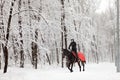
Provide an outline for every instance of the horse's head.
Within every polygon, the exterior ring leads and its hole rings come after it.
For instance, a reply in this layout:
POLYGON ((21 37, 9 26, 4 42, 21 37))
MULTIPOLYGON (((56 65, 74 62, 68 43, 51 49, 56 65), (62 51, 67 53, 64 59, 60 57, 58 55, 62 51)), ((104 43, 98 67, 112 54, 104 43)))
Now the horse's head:
POLYGON ((62 55, 63 59, 64 57, 69 55, 70 53, 70 51, 66 49, 64 49, 62 50, 63 54, 62 52, 63 57, 62 55))

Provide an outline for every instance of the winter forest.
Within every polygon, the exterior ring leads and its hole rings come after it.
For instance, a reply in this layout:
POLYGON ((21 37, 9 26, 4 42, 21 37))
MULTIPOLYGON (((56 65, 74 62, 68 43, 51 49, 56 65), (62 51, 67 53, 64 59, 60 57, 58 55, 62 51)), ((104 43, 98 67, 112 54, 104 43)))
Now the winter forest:
POLYGON ((68 49, 68 47, 71 41, 71 38, 75 40, 77 44, 77 51, 82 51, 84 54, 86 58, 86 64, 90 64, 94 63, 98 64, 102 62, 107 62, 116 64, 120 68, 119 57, 118 54, 116 59, 116 54, 119 53, 119 44, 116 42, 119 42, 119 27, 118 29, 119 24, 119 22, 117 26, 117 21, 119 21, 119 8, 119 0, 4 0, 0 0, 0 69, 2 73, 6 73, 9 68, 10 67, 27 68, 25 67, 30 66, 34 69, 40 69, 41 67, 52 66, 66 67, 66 59, 62 57, 62 49, 68 49), (106 1, 107 4, 103 4, 106 1))

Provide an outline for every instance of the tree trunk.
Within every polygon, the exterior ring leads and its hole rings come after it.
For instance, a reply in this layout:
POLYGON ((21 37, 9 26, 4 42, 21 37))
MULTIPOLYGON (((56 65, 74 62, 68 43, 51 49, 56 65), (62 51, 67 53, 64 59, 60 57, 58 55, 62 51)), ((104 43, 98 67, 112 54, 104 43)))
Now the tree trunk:
POLYGON ((58 65, 59 63, 59 55, 58 52, 59 54, 58 49, 57 42, 55 40, 56 51, 57 63, 58 65))
POLYGON ((98 55, 99 51, 99 26, 97 26, 97 36, 95 48, 96 50, 96 57, 97 61, 95 62, 99 63, 99 56, 98 58, 99 54, 98 55))
POLYGON ((1 63, 2 59, 1 61, 1 55, 0 58, 0 70, 1 68, 1 63))
POLYGON ((10 13, 9 14, 7 28, 6 36, 5 40, 6 38, 5 46, 3 46, 3 50, 5 59, 4 71, 2 72, 6 73, 7 72, 8 60, 8 49, 7 49, 9 37, 10 29, 11 22, 13 9, 14 4, 16 0, 13 0, 11 3, 10 13))
POLYGON ((37 44, 33 42, 32 41, 31 47, 32 45, 32 63, 34 68, 37 69, 37 44))
POLYGON ((2 45, 3 46, 4 58, 5 63, 4 68, 4 73, 8 72, 7 71, 8 63, 8 50, 6 46, 2 45))
POLYGON ((2 50, 1 52, 2 48, 1 50, 1 44, 0 47, 0 70, 1 68, 1 60, 2 62, 1 56, 2 50))
MULTIPOLYGON (((37 52, 38 54, 38 47, 36 43, 36 47, 34 48, 36 48, 35 53, 36 51, 35 56, 35 69, 37 69, 38 58, 37 54, 38 56, 37 52)), ((38 30, 36 28, 35 33, 35 40, 37 43, 38 39, 38 30)))
MULTIPOLYGON (((63 32, 61 32, 61 44, 62 42, 61 48, 61 52, 63 49, 63 43, 64 45, 63 40, 63 32)), ((62 54, 62 69, 64 67, 63 56, 63 51, 62 54)))
POLYGON ((14 35, 12 35, 12 43, 14 55, 15 63, 15 65, 17 65, 18 57, 17 51, 18 53, 17 49, 18 45, 14 45, 17 44, 15 42, 16 40, 14 35))
MULTIPOLYGON (((23 47, 23 43, 22 36, 23 38, 22 31, 22 18, 19 12, 18 14, 18 20, 19 30, 20 40, 21 38, 20 43, 20 67, 23 68, 24 66, 24 54, 23 47)), ((18 10, 20 13, 21 9, 21 0, 19 0, 18 3, 18 10)))
MULTIPOLYGON (((0 4, 1 2, 0 9, 0 40, 5 40, 5 36, 4 27, 4 23, 3 19, 4 19, 3 13, 3 9, 5 1, 1 0, 0 4)), ((1 64, 2 66, 1 61, 2 61, 1 57, 2 47, 2 43, 0 43, 0 70, 1 68, 1 64)))
POLYGON ((117 62, 116 60, 117 64, 117 72, 120 72, 120 56, 119 45, 120 47, 119 36, 120 36, 119 33, 119 0, 117 0, 117 55, 116 53, 117 57, 117 62))
MULTIPOLYGON (((36 44, 38 43, 32 42, 31 47, 32 45, 31 49, 32 47, 32 63, 35 68, 36 69, 37 69, 38 57, 37 59, 38 55, 37 57, 38 53, 37 55, 38 50, 37 52, 38 48, 38 45, 36 44)), ((38 40, 38 30, 36 28, 35 33, 35 41, 37 42, 38 40)))
POLYGON ((46 52, 46 56, 49 63, 50 66, 51 64, 50 59, 47 53, 46 52))
MULTIPOLYGON (((61 12, 61 29, 63 30, 61 33, 61 37, 62 41, 61 40, 62 44, 62 47, 61 47, 63 51, 64 41, 64 37, 67 37, 66 36, 65 34, 64 36, 64 32, 63 31, 67 29, 65 27, 65 18, 64 5, 64 0, 61 0, 61 7, 62 5, 61 12)), ((62 54, 62 67, 64 67, 63 56, 62 54)), ((65 44, 65 47, 67 47, 67 44, 65 44)), ((66 42, 66 38, 65 39, 66 42)))

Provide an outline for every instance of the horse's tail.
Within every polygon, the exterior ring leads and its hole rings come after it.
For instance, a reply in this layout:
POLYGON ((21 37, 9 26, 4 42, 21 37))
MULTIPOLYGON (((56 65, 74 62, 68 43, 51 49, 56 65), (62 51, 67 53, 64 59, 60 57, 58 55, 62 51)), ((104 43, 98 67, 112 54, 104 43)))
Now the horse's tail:
POLYGON ((86 61, 83 62, 86 64, 86 61))

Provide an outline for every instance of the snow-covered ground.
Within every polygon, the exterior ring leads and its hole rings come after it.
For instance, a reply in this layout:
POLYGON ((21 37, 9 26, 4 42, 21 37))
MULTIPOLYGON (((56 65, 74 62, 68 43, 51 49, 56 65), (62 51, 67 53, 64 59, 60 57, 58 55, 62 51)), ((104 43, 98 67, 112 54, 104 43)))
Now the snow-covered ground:
POLYGON ((74 72, 70 73, 67 68, 62 68, 53 66, 47 67, 43 67, 39 69, 36 70, 31 68, 23 68, 23 69, 15 67, 8 68, 8 72, 5 74, 2 73, 3 70, 0 70, 0 80, 120 80, 120 73, 116 73, 116 69, 114 65, 114 63, 101 63, 97 64, 86 64, 86 71, 84 72, 79 72, 78 66, 77 65, 73 67, 74 72))

